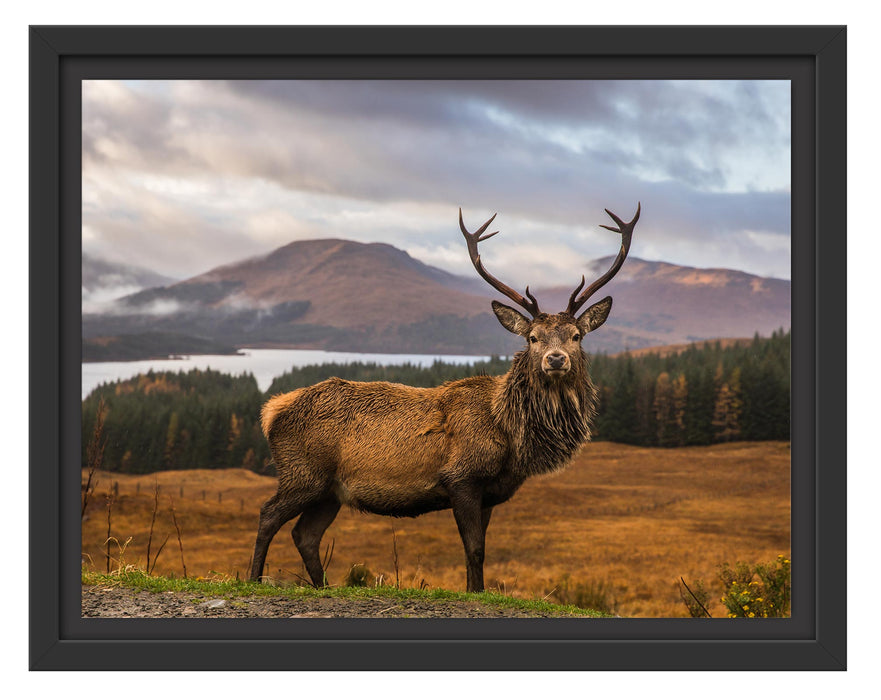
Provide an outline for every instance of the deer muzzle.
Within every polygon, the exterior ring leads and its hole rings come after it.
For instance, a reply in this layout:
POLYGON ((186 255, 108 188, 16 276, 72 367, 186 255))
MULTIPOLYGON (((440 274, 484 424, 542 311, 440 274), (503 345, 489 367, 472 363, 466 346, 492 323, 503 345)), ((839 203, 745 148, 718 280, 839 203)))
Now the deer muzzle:
POLYGON ((544 355, 542 363, 542 368, 545 373, 552 376, 560 376, 566 374, 571 368, 571 362, 569 356, 565 353, 557 351, 550 351, 544 355))

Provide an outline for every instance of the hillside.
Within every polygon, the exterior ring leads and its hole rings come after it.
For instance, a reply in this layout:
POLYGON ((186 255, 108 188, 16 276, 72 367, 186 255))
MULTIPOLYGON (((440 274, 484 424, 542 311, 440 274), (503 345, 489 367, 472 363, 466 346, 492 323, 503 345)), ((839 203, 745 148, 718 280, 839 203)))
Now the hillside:
POLYGON ((634 358, 638 358, 653 355, 663 358, 682 353, 692 347, 699 350, 716 345, 723 349, 733 347, 742 347, 747 346, 753 342, 753 338, 717 338, 689 343, 682 343, 650 347, 624 351, 613 355, 613 357, 620 357, 628 355, 634 358))
MULTIPOLYGON (((113 314, 84 314, 84 338, 116 338, 130 334, 157 332, 185 334, 237 346, 305 347, 366 352, 507 354, 519 349, 523 342, 502 329, 490 311, 490 301, 501 296, 480 280, 454 275, 424 264, 390 245, 329 239, 293 242, 266 255, 215 269, 176 284, 154 287, 121 298, 113 314)), ((790 324, 790 283, 731 270, 694 268, 630 258, 619 274, 601 293, 613 295, 615 303, 609 322, 588 340, 587 350, 611 352, 722 337, 752 337, 756 332, 765 335, 790 324)), ((542 308, 554 311, 565 308, 571 286, 536 290, 542 308)), ((601 259, 585 274, 596 278, 610 265, 610 259, 601 259)))
MULTIPOLYGON (((710 610, 714 617, 724 617, 716 568, 725 561, 765 562, 790 551, 790 448, 785 441, 662 449, 641 448, 610 443, 588 444, 564 471, 529 480, 512 500, 496 508, 487 535, 486 582, 489 591, 527 599, 608 609, 625 617, 686 617, 678 583, 680 575, 690 582, 702 579, 713 594, 710 610)), ((82 549, 88 570, 104 573, 109 550, 113 570, 123 564, 145 566, 156 484, 160 488, 151 562, 166 536, 170 537, 152 573, 181 579, 184 563, 189 577, 242 579, 249 568, 260 505, 276 491, 276 479, 239 469, 225 470, 179 470, 137 475, 101 472, 82 525, 82 549), (111 534, 122 544, 132 537, 122 553, 114 543, 108 550, 106 492, 115 491, 111 534), (183 561, 171 512, 173 504, 181 534, 183 561)), ((463 590, 465 582, 463 546, 450 510, 397 519, 343 509, 323 538, 322 554, 328 556, 328 580, 339 586, 355 563, 370 570, 369 582, 413 588, 463 590)), ((265 573, 274 580, 297 584, 304 571, 287 526, 281 529, 271 545, 265 573)), ((232 605, 214 611, 221 616, 232 605)))
POLYGON ((111 337, 97 337, 84 339, 82 346, 82 362, 120 362, 143 359, 165 359, 171 356, 206 355, 224 355, 237 354, 239 351, 229 345, 217 342, 209 338, 188 336, 183 334, 159 332, 143 332, 111 337))
MULTIPOLYGON (((727 269, 696 268, 629 258, 617 276, 601 291, 614 297, 614 308, 608 324, 616 329, 627 330, 643 338, 651 338, 651 345, 677 344, 716 338, 752 337, 756 332, 763 336, 790 325, 791 309, 791 283, 786 280, 760 277, 739 271, 727 269)), ((541 298, 549 300, 553 306, 564 306, 572 289, 568 287, 540 290, 541 298)), ((596 277, 613 262, 610 257, 598 260, 593 265, 596 277)), ((642 344, 630 348, 647 347, 642 344)))
POLYGON ((267 309, 283 303, 308 301, 308 308, 298 322, 338 327, 371 325, 378 329, 424 320, 427 315, 452 315, 466 317, 485 311, 485 302, 479 297, 459 291, 459 278, 424 264, 390 245, 378 243, 364 244, 344 240, 328 239, 295 242, 274 251, 269 255, 214 269, 206 273, 159 290, 150 290, 127 297, 122 302, 135 309, 159 301, 197 304, 210 308, 244 308, 267 309))

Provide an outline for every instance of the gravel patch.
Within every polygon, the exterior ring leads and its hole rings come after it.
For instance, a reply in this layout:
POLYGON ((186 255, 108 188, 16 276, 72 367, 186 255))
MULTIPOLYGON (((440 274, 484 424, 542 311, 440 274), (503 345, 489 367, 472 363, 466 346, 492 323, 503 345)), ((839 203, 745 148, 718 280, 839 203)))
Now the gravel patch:
POLYGON ((199 598, 195 594, 172 591, 157 593, 120 587, 82 586, 82 616, 92 618, 367 618, 517 618, 554 617, 552 614, 511 608, 501 608, 470 601, 399 600, 381 596, 366 598, 291 598, 283 596, 261 596, 222 598, 199 598))

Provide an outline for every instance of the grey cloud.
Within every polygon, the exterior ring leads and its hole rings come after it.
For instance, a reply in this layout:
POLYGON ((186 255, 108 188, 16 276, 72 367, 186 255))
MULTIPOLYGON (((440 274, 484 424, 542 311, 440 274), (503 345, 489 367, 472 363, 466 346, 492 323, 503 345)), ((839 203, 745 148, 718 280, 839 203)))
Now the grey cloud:
MULTIPOLYGON (((593 228, 604 220, 603 207, 627 216, 641 200, 646 214, 642 226, 657 241, 703 250, 710 261, 723 240, 727 250, 744 230, 789 233, 789 181, 762 188, 765 163, 743 163, 750 158, 788 158, 788 118, 778 113, 786 103, 779 92, 749 82, 718 86, 630 81, 586 82, 429 81, 241 82, 194 84, 162 92, 131 90, 130 99, 115 101, 100 93, 84 93, 84 168, 98 188, 121 169, 176 178, 234 178, 274 184, 297 196, 298 208, 289 213, 319 235, 327 225, 326 203, 335 198, 387 206, 464 207, 476 217, 489 209, 503 211, 507 219, 546 222, 549 227, 593 228), (321 197, 321 212, 302 205, 303 197, 321 197)), ((148 230, 157 242, 143 242, 158 258, 167 236, 194 257, 204 245, 212 247, 202 257, 226 258, 255 246, 243 230, 243 219, 203 200, 189 208, 178 200, 170 204, 158 193, 141 200, 133 189, 117 202, 109 193, 98 207, 84 211, 84 220, 103 239, 93 245, 110 249, 121 240, 130 246, 148 230)), ((432 230, 436 223, 414 224, 414 236, 432 230)))
MULTIPOLYGON (((651 84, 640 82, 561 82, 561 81, 501 82, 471 81, 294 81, 294 82, 232 82, 212 87, 240 99, 237 111, 228 108, 221 119, 210 104, 187 106, 188 127, 198 133, 238 133, 243 138, 259 137, 261 125, 268 122, 277 128, 276 141, 270 151, 251 155, 239 153, 239 166, 296 187, 331 188, 353 186, 333 159, 311 159, 300 152, 303 139, 325 141, 361 157, 354 163, 381 172, 379 165, 389 159, 405 166, 409 158, 419 158, 420 172, 441 160, 435 150, 444 153, 484 148, 486 158, 503 149, 547 151, 553 144, 540 134, 552 127, 582 128, 588 125, 602 133, 605 150, 620 152, 632 168, 655 168, 700 189, 723 185, 724 173, 718 168, 702 168, 693 160, 695 152, 704 154, 724 146, 730 148, 755 142, 760 136, 751 125, 758 123, 767 126, 766 109, 755 90, 743 89, 737 113, 730 104, 680 84, 651 84), (500 124, 489 116, 488 109, 508 113, 516 126, 538 126, 528 132, 500 124), (621 147, 622 140, 634 142, 634 147, 621 147)), ((182 168, 184 149, 176 148, 170 111, 144 110, 152 130, 146 133, 137 117, 121 125, 119 134, 128 143, 152 154, 155 162, 165 168, 177 162, 182 168)), ((381 190, 381 179, 370 178, 372 197, 381 190)), ((245 146, 239 138, 232 145, 254 154, 253 145, 245 146)), ((767 131, 763 138, 772 139, 776 134, 767 131)), ((190 152, 191 160, 198 160, 198 154, 190 152)))

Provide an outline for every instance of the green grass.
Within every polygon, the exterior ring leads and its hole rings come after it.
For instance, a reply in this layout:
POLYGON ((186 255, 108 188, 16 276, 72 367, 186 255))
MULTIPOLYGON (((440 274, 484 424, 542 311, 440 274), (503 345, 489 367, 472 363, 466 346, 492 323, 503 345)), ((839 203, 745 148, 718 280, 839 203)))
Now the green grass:
POLYGON ((122 587, 159 593, 168 591, 189 593, 200 597, 221 598, 231 598, 261 596, 278 596, 290 598, 343 598, 360 599, 380 597, 396 600, 444 601, 472 602, 504 609, 514 609, 547 614, 557 617, 611 617, 608 614, 571 605, 560 605, 541 600, 527 600, 510 597, 491 592, 467 593, 438 589, 395 588, 391 586, 371 587, 330 587, 319 589, 295 585, 237 580, 219 575, 213 578, 169 578, 147 574, 142 571, 134 570, 111 574, 103 574, 82 570, 82 584, 88 586, 122 587))

